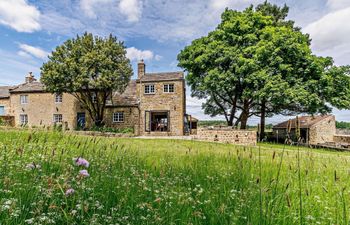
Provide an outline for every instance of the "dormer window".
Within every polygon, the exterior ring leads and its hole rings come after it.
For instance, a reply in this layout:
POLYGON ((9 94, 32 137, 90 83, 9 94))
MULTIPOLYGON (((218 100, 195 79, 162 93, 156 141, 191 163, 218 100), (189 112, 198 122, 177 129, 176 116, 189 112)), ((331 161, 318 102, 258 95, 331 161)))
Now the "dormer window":
POLYGON ((55 103, 62 103, 63 98, 62 94, 55 94, 55 103))
POLYGON ((174 84, 165 84, 164 87, 164 93, 173 93, 174 91, 174 84))
POLYGON ((144 88, 145 86, 144 93, 147 94, 154 94, 155 92, 155 88, 154 84, 149 84, 151 85, 145 85, 144 88))

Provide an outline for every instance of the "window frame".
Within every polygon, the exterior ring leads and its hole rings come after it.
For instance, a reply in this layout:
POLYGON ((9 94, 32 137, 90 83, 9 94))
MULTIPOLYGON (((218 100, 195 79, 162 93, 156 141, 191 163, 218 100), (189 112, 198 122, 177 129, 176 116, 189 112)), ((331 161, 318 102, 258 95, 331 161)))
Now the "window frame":
POLYGON ((62 103, 63 101, 63 94, 55 94, 55 103, 57 104, 58 103, 62 103))
MULTIPOLYGON (((0 116, 2 116, 6 115, 6 109, 5 105, 0 105, 0 108, 4 109, 3 110, 3 114, 0 113, 0 116)), ((1 112, 1 111, 0 110, 0 112, 1 112)))
POLYGON ((20 104, 24 105, 22 104, 28 104, 28 95, 20 95, 20 104))
POLYGON ((91 98, 92 103, 97 103, 97 95, 94 93, 92 93, 91 98))
POLYGON ((115 123, 123 123, 125 121, 124 112, 120 111, 118 112, 114 112, 112 116, 112 122, 115 123))
POLYGON ((174 93, 175 91, 175 85, 172 83, 168 83, 170 84, 164 84, 163 87, 163 92, 166 93, 174 93), (171 90, 170 87, 172 87, 172 91, 169 90, 171 90))
POLYGON ((63 115, 61 114, 53 114, 53 122, 56 123, 63 123, 63 115))
POLYGON ((29 121, 28 116, 28 114, 20 114, 20 125, 23 126, 27 125, 29 121), (27 119, 22 119, 25 118, 27 119))
POLYGON ((157 93, 156 92, 155 84, 145 84, 144 87, 144 94, 149 95, 157 93), (153 92, 151 92, 152 88, 150 87, 153 87, 153 92), (148 90, 148 92, 145 91, 148 90))

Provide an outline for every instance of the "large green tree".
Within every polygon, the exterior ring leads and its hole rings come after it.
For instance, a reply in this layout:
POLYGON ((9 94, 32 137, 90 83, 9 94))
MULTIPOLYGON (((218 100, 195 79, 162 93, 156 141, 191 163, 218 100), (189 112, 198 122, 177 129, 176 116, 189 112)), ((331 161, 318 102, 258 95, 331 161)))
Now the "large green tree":
POLYGON ((348 83, 349 78, 346 74, 347 69, 334 67, 332 59, 313 56, 310 46, 311 41, 308 35, 300 32, 300 28, 296 28, 293 21, 285 21, 288 11, 287 7, 280 8, 266 2, 256 8, 250 7, 242 12, 226 9, 222 16, 222 21, 217 28, 206 36, 195 40, 178 55, 179 65, 188 72, 187 80, 192 90, 192 95, 207 100, 203 105, 205 112, 213 116, 224 115, 228 125, 241 125, 241 128, 245 128, 248 118, 253 115, 260 116, 263 128, 265 123, 265 117, 280 113, 284 114, 330 112, 329 104, 339 106, 337 99, 342 98, 341 108, 349 108, 349 95, 342 95, 338 93, 349 93, 350 86, 338 87, 338 91, 332 91, 336 80, 341 79, 348 83))
POLYGON ((107 100, 112 98, 114 92, 122 93, 128 84, 133 73, 131 65, 129 60, 126 56, 126 49, 123 43, 117 40, 117 38, 111 35, 105 38, 94 36, 89 33, 88 33, 66 41, 55 49, 49 57, 49 61, 43 64, 41 71, 41 82, 45 85, 47 90, 53 93, 69 93, 73 95, 88 112, 96 126, 103 126, 104 113, 107 100))

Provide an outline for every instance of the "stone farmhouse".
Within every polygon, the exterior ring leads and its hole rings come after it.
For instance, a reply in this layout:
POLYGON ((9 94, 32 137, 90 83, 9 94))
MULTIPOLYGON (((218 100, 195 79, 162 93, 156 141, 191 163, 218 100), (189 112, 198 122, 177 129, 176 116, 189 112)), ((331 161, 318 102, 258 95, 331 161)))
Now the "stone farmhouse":
MULTIPOLYGON (((146 65, 142 60, 138 64, 137 79, 131 80, 124 93, 114 93, 112 99, 107 102, 105 114, 104 118, 106 126, 117 128, 133 128, 136 135, 167 136, 180 136, 190 131, 185 129, 186 105, 186 88, 183 72, 146 73, 146 65)), ((55 124, 61 124, 64 128, 73 130, 73 129, 90 127, 92 123, 85 109, 81 107, 77 99, 71 95, 66 93, 60 94, 54 94, 46 92, 44 85, 35 79, 31 73, 25 77, 25 83, 15 86, 4 86, 0 87, 0 115, 4 118, 12 118, 14 125, 17 126, 26 125, 30 127, 37 126, 35 127, 52 126, 55 124)))

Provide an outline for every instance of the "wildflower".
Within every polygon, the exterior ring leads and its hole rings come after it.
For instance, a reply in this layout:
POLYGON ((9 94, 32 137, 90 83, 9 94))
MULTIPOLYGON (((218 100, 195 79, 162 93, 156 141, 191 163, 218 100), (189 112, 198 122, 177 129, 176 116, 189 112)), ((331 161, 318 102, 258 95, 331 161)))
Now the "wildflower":
POLYGON ((34 222, 34 218, 31 218, 24 221, 28 224, 33 224, 34 222))
POLYGON ((79 166, 83 166, 87 168, 89 167, 89 163, 86 159, 79 157, 77 158, 73 158, 73 160, 75 164, 75 165, 79 166))
POLYGON ((69 188, 71 189, 66 190, 65 195, 68 196, 74 194, 75 190, 73 188, 69 188))
POLYGON ((79 172, 80 176, 85 177, 89 177, 90 176, 87 170, 80 170, 79 172))
POLYGON ((26 168, 30 170, 39 169, 42 167, 38 164, 36 164, 33 162, 34 163, 30 163, 26 165, 26 168))

